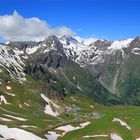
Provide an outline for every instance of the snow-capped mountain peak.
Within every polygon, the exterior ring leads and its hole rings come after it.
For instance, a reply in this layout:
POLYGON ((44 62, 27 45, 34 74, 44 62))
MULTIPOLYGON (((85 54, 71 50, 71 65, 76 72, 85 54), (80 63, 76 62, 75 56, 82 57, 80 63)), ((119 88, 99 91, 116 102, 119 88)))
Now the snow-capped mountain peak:
POLYGON ((131 39, 122 40, 118 41, 114 41, 110 47, 107 48, 109 49, 115 49, 115 50, 124 48, 128 47, 128 46, 132 41, 134 39, 129 38, 131 39))
MULTIPOLYGON (((134 46, 134 47, 138 48, 139 42, 139 38, 122 40, 116 41, 110 41, 101 39, 91 38, 87 39, 81 38, 77 36, 72 36, 74 37, 68 36, 57 37, 55 36, 48 36, 44 41, 36 42, 31 41, 23 42, 9 42, 4 45, 1 44, 1 54, 0 56, 1 60, 0 65, 6 68, 11 74, 11 76, 15 77, 24 78, 24 61, 31 58, 33 54, 38 55, 42 54, 45 55, 52 51, 56 53, 60 57, 64 56, 64 58, 66 57, 74 61, 82 66, 86 66, 99 64, 104 62, 104 60, 110 55, 114 55, 115 51, 120 51, 124 59, 125 53, 123 49, 124 48, 130 48, 130 46, 134 46), (13 67, 15 72, 14 72, 7 67, 13 67)), ((135 53, 134 52, 132 47, 131 51, 134 55, 135 53)))

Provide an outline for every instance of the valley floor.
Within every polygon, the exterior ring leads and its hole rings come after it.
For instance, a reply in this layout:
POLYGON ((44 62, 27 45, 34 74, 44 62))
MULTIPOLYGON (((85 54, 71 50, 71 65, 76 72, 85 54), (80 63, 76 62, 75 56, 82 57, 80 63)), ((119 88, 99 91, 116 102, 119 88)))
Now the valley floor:
POLYGON ((45 114, 42 112, 41 114, 41 108, 36 110, 36 109, 31 107, 26 104, 21 104, 22 108, 20 110, 17 106, 9 105, 0 105, 0 135, 2 140, 3 138, 8 139, 13 138, 17 140, 41 140, 45 139, 54 140, 58 139, 63 140, 94 140, 92 139, 99 140, 140 140, 140 108, 136 106, 121 105, 113 106, 106 106, 98 104, 93 101, 87 97, 80 95, 75 96, 66 97, 64 101, 64 105, 70 106, 77 111, 68 114, 64 113, 57 117, 53 117, 45 114))

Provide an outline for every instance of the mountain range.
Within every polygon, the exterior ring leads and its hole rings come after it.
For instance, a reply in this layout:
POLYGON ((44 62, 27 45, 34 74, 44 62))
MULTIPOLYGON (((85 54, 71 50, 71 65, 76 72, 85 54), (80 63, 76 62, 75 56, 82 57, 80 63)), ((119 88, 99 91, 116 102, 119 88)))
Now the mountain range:
POLYGON ((140 103, 138 99, 140 90, 139 87, 139 67, 140 45, 140 37, 136 37, 135 39, 130 39, 117 41, 113 41, 94 39, 87 43, 82 40, 71 37, 61 36, 63 37, 49 36, 45 40, 38 42, 9 42, 0 45, 0 57, 1 73, 6 72, 13 79, 22 83, 27 81, 27 76, 30 76, 35 79, 39 79, 47 82, 51 87, 53 82, 54 87, 59 85, 59 87, 62 91, 64 95, 72 90, 73 95, 77 91, 83 94, 86 94, 101 103, 109 103, 114 104, 119 103, 132 104, 139 105, 140 103), (60 83, 60 78, 62 80, 60 83))

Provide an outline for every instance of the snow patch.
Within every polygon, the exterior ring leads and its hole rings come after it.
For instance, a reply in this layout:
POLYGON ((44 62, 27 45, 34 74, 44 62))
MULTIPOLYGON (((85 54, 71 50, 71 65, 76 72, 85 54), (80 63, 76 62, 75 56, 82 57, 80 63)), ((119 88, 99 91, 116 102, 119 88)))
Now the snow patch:
POLYGON ((140 48, 133 48, 133 50, 140 51, 140 48))
POLYGON ((89 45, 94 42, 98 40, 97 38, 91 38, 93 37, 87 38, 82 38, 78 36, 73 37, 79 42, 85 45, 89 45))
POLYGON ((45 106, 45 111, 43 111, 47 114, 55 117, 59 115, 59 113, 58 112, 54 112, 51 107, 49 103, 48 105, 45 106))
POLYGON ((0 104, 4 103, 5 104, 9 104, 3 95, 0 95, 0 104))
POLYGON ((8 71, 11 77, 18 80, 18 78, 24 77, 25 75, 23 71, 23 67, 21 67, 26 65, 22 62, 20 55, 23 54, 23 51, 19 51, 17 48, 14 50, 12 49, 8 46, 0 44, 0 66, 1 66, 6 70, 8 71), (13 51, 14 53, 14 54, 9 52, 13 51), (13 70, 10 69, 12 66, 13 70))
POLYGON ((77 83, 77 88, 82 91, 84 90, 82 89, 81 88, 77 83))
POLYGON ((3 115, 8 117, 11 118, 21 121, 25 121, 28 120, 20 117, 18 117, 12 116, 7 114, 3 114, 3 115))
POLYGON ((21 125, 21 127, 26 128, 30 127, 33 128, 37 128, 37 126, 29 125, 21 125))
POLYGON ((99 135, 87 135, 82 137, 86 138, 90 138, 101 137, 107 137, 109 135, 101 134, 99 135))
POLYGON ((43 94, 41 94, 41 97, 45 100, 47 104, 46 104, 44 112, 47 114, 48 114, 55 117, 59 115, 60 114, 56 111, 54 112, 51 107, 51 105, 52 105, 57 108, 59 108, 59 106, 54 103, 48 98, 43 94))
POLYGON ((7 91, 8 90, 9 90, 13 89, 9 86, 6 86, 7 91))
POLYGON ((47 103, 50 102, 54 107, 59 108, 60 108, 57 104, 53 103, 50 99, 43 94, 41 94, 41 96, 47 103))
POLYGON ((111 136, 111 140, 123 140, 120 136, 114 133, 111 133, 110 138, 111 136))
POLYGON ((121 49, 121 51, 123 59, 125 58, 125 54, 123 49, 121 49))
POLYGON ((132 51, 132 53, 136 55, 140 55, 140 48, 133 48, 132 51))
POLYGON ((90 124, 90 122, 83 122, 85 123, 81 123, 80 126, 75 127, 71 125, 69 125, 61 126, 55 129, 56 130, 60 130, 64 131, 61 136, 63 136, 67 133, 71 131, 72 131, 76 130, 81 129, 90 124))
POLYGON ((22 108, 22 106, 23 105, 19 104, 19 107, 22 108))
POLYGON ((28 103, 24 102, 24 103, 26 106, 30 106, 28 103))
POLYGON ((28 59, 28 56, 22 56, 22 58, 27 59, 28 59))
POLYGON ((114 41, 110 47, 107 48, 110 49, 115 49, 116 50, 124 48, 128 46, 129 43, 130 45, 130 42, 134 39, 128 39, 126 40, 114 41))
POLYGON ((46 140, 44 139, 43 139, 30 132, 28 132, 24 130, 17 128, 9 128, 5 125, 0 125, 0 133, 5 139, 9 139, 24 140, 46 140))
POLYGON ((118 118, 114 118, 112 122, 119 122, 123 127, 124 125, 127 129, 131 130, 131 127, 127 125, 127 123, 118 118))
POLYGON ((11 42, 9 41, 5 42, 5 44, 7 45, 11 42))
POLYGON ((0 120, 4 121, 8 121, 8 122, 13 120, 5 118, 4 117, 0 117, 0 120))
POLYGON ((49 133, 44 136, 49 140, 57 140, 58 137, 62 135, 55 133, 57 132, 49 131, 47 132, 49 133))
POLYGON ((80 126, 75 127, 70 125, 61 126, 56 128, 55 130, 59 130, 64 131, 63 133, 59 134, 56 133, 58 132, 49 131, 47 132, 49 133, 44 136, 49 140, 57 140, 58 137, 62 137, 67 133, 71 131, 81 129, 88 125, 89 124, 91 123, 89 122, 83 122, 85 123, 81 123, 80 126))
POLYGON ((28 54, 32 54, 36 52, 39 48, 40 46, 39 45, 37 46, 32 47, 30 46, 26 48, 26 53, 28 54))
POLYGON ((92 108, 94 108, 94 106, 92 105, 89 106, 92 108))
POLYGON ((12 96, 17 96, 15 94, 7 92, 3 92, 6 94, 12 96))

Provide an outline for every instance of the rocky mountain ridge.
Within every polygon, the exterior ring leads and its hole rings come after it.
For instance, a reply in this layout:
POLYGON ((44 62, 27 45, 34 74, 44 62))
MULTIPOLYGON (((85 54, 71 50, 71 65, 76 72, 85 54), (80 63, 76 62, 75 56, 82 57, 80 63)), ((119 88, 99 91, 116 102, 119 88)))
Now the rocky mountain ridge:
MULTIPOLYGON (((65 69, 71 65, 70 67, 73 67, 73 65, 77 64, 83 69, 90 72, 94 79, 98 82, 113 95, 117 96, 123 100, 127 103, 131 103, 129 96, 137 97, 139 90, 138 88, 134 96, 133 92, 128 94, 126 88, 128 86, 130 86, 130 90, 132 89, 130 85, 130 79, 127 78, 131 75, 139 84, 139 80, 137 76, 138 74, 138 69, 137 65, 133 67, 137 71, 134 73, 130 69, 126 70, 126 68, 132 66, 129 66, 131 61, 136 60, 137 63, 140 53, 139 54, 140 42, 140 37, 136 37, 135 39, 130 39, 118 41, 111 41, 95 39, 87 45, 84 41, 79 41, 73 37, 68 37, 64 36, 60 37, 52 36, 48 36, 44 41, 36 42, 9 42, 5 44, 1 44, 0 53, 0 59, 1 71, 5 70, 9 73, 11 77, 17 80, 21 83, 27 80, 25 75, 30 75, 35 78, 39 77, 38 78, 42 80, 46 80, 50 82, 52 76, 50 76, 52 73, 56 76, 61 73, 73 87, 78 87, 82 92, 82 88, 79 87, 80 85, 75 84, 71 77, 67 77, 65 69), (47 74, 47 76, 43 76, 47 74)), ((133 101, 132 105, 133 104, 139 104, 139 101, 133 101)))

